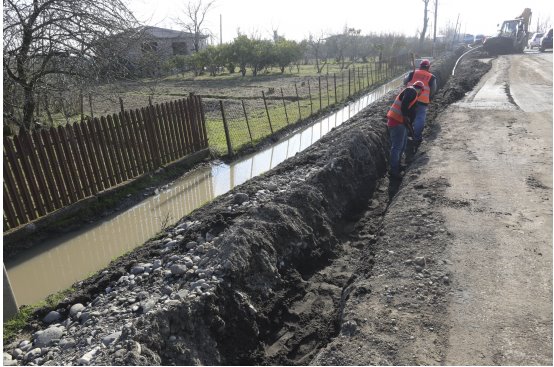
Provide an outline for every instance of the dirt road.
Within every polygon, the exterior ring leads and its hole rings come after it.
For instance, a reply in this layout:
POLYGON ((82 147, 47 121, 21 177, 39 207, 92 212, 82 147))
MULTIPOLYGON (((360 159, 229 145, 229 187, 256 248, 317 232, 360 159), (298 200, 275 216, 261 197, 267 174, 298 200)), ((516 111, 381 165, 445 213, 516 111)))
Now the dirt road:
MULTIPOLYGON (((489 365, 552 365, 552 54, 527 54, 500 57, 492 61, 492 68, 464 98, 446 109, 427 127, 428 139, 404 178, 402 185, 386 211, 379 239, 367 256, 368 275, 358 277, 351 287, 343 313, 342 334, 321 351, 312 364, 489 365)), ((461 69, 463 79, 470 76, 461 69)))
POLYGON ((453 276, 453 293, 446 323, 450 326, 447 351, 444 362, 450 364, 491 365, 552 364, 552 54, 525 54, 494 59, 492 70, 463 101, 452 106, 438 121, 443 128, 439 137, 428 153, 433 170, 428 175, 447 177, 451 186, 445 191, 448 199, 468 203, 460 208, 444 208, 445 224, 455 239, 447 252, 451 262, 448 267, 453 276))

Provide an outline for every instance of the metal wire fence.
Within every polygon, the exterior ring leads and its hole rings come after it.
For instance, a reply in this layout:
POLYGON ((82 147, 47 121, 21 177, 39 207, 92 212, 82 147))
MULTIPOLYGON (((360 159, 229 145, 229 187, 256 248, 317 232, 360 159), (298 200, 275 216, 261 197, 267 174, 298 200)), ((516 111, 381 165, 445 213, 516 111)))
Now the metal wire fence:
POLYGON ((238 98, 215 99, 203 98, 203 103, 210 147, 222 156, 232 156, 241 150, 252 145, 288 126, 298 123, 368 91, 405 72, 410 68, 411 59, 409 53, 378 62, 372 62, 345 70, 341 73, 325 74, 314 77, 306 77, 302 82, 284 86, 279 88, 271 88, 261 91, 258 98, 238 98))

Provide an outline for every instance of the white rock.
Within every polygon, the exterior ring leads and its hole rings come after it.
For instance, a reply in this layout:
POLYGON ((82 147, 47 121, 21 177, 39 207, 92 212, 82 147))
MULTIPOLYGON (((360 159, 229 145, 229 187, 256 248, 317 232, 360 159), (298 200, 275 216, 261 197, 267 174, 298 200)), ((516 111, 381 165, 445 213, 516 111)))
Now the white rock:
POLYGON ((79 312, 81 312, 85 307, 83 304, 79 303, 75 304, 70 308, 70 316, 71 318, 75 318, 79 312))
POLYGON ((171 274, 176 275, 178 276, 183 274, 186 273, 187 269, 186 265, 182 264, 173 264, 170 268, 171 274))
POLYGON ((89 365, 92 359, 97 352, 99 348, 100 347, 97 347, 86 353, 80 358, 79 358, 77 362, 80 364, 87 365, 89 365))
POLYGON ((47 347, 52 344, 54 340, 59 340, 62 336, 64 331, 63 327, 57 327, 53 326, 55 327, 50 327, 42 331, 36 332, 36 338, 34 344, 37 347, 47 347))
POLYGON ((121 335, 121 331, 120 331, 108 335, 102 338, 102 342, 106 347, 117 341, 120 337, 121 335))

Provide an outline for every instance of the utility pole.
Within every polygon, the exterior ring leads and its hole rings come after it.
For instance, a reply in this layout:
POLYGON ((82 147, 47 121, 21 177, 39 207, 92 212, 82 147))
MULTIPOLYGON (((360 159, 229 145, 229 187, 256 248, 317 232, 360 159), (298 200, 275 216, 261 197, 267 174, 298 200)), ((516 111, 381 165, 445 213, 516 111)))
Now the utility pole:
POLYGON ((432 52, 432 56, 435 57, 435 49, 436 39, 437 21, 438 2, 438 0, 435 0, 434 20, 434 24, 433 41, 432 52))
POLYGON ((220 46, 222 43, 222 16, 220 13, 220 46))

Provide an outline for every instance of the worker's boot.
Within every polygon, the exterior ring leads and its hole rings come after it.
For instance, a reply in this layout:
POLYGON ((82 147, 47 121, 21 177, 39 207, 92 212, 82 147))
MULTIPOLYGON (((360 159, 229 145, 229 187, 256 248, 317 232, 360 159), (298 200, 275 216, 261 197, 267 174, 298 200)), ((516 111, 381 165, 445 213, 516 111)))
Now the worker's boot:
POLYGON ((406 145, 405 154, 405 162, 406 164, 410 164, 413 160, 415 152, 414 147, 414 141, 410 139, 409 138, 406 145))
POLYGON ((414 141, 413 144, 413 154, 415 154, 418 150, 422 142, 423 141, 414 141))

